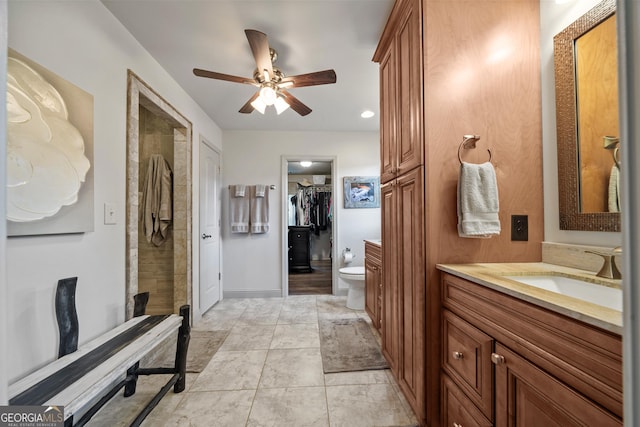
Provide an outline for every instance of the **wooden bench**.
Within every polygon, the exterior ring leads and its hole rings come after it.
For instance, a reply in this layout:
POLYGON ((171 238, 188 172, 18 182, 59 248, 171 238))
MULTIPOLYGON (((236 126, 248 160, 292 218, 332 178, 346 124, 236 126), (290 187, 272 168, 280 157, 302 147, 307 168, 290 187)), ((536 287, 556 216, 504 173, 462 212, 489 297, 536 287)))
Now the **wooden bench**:
POLYGON ((9 405, 22 405, 64 406, 65 426, 82 426, 121 389, 125 388, 125 397, 134 394, 137 377, 141 375, 170 374, 170 379, 138 415, 131 425, 138 426, 169 390, 172 386, 176 394, 185 390, 185 379, 187 352, 190 335, 189 314, 190 308, 187 304, 180 308, 180 315, 175 314, 156 316, 143 315, 135 317, 111 330, 74 351, 59 358, 9 386, 9 405), (146 355, 150 353, 177 331, 177 345, 175 363, 173 368, 139 368, 139 361, 146 355), (75 421, 73 416, 80 416, 75 421))

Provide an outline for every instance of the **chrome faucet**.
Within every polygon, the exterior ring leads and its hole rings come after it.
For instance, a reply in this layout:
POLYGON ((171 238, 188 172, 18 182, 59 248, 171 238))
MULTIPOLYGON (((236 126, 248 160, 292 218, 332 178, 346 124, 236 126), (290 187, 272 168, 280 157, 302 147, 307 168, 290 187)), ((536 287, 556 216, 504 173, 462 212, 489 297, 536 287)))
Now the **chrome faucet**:
POLYGON ((616 265, 615 260, 615 256, 622 254, 622 247, 616 247, 610 252, 585 251, 586 253, 590 253, 602 256, 604 261, 603 265, 596 275, 598 277, 606 278, 611 279, 620 279, 622 278, 621 274, 616 265))

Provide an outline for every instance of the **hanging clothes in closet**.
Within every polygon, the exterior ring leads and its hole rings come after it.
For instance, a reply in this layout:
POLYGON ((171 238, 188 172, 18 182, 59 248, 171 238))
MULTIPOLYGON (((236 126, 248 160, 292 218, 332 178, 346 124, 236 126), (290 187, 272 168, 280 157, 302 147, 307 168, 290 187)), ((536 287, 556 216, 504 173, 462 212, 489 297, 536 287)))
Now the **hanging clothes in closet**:
POLYGON ((327 230, 331 223, 331 219, 330 214, 331 210, 332 198, 331 187, 323 185, 321 186, 299 186, 296 195, 291 198, 291 203, 295 206, 296 218, 296 225, 305 226, 310 226, 317 236, 321 231, 327 230))

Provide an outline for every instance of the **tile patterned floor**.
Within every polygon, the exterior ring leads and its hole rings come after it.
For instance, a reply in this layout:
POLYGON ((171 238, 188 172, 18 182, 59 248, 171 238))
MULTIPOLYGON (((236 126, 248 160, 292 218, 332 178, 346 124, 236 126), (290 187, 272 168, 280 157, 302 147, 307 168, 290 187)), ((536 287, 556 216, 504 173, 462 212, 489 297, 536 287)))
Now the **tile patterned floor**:
MULTIPOLYGON (((291 296, 287 298, 251 299, 225 299, 208 311, 193 329, 202 330, 231 330, 224 343, 201 374, 187 374, 187 389, 181 394, 168 393, 142 424, 148 427, 164 426, 295 427, 307 426, 356 427, 408 426, 416 424, 415 417, 400 392, 390 372, 386 370, 324 374, 320 354, 318 318, 361 317, 370 322, 366 313, 346 308, 346 297, 320 296, 291 296)), ((139 407, 145 404, 161 386, 162 377, 140 377, 137 394, 125 400, 120 393, 91 420, 88 426, 107 426, 112 427, 129 425, 139 407)))

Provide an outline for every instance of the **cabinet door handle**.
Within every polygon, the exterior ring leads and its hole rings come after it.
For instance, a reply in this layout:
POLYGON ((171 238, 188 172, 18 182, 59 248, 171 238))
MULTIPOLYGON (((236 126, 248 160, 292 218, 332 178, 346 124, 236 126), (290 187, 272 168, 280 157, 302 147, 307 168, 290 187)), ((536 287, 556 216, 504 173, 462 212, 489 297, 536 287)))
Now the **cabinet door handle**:
POLYGON ((464 356, 462 352, 454 351, 453 353, 453 357, 455 360, 459 360, 463 359, 464 356))
POLYGON ((496 353, 492 353, 491 356, 491 361, 496 365, 501 365, 505 363, 505 357, 496 353))

